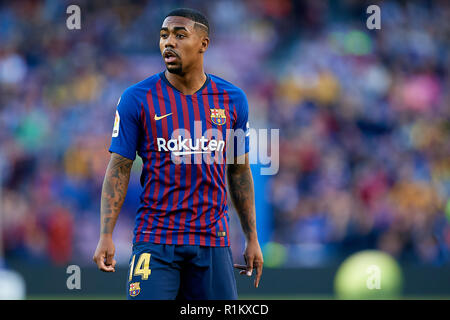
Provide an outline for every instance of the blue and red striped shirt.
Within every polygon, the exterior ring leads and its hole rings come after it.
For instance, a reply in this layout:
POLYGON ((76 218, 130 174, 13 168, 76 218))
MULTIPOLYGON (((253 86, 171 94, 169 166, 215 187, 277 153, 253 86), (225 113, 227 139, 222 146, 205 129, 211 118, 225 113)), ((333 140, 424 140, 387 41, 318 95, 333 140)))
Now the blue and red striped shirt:
POLYGON ((136 214, 133 242, 145 242, 186 245, 219 246, 229 246, 229 223, 225 174, 227 150, 237 156, 247 153, 249 149, 248 132, 248 103, 244 92, 239 88, 216 76, 208 74, 205 84, 193 95, 185 95, 172 86, 162 71, 126 89, 118 102, 110 150, 134 161, 137 153, 143 160, 141 183, 143 189, 140 199, 140 204, 136 214))

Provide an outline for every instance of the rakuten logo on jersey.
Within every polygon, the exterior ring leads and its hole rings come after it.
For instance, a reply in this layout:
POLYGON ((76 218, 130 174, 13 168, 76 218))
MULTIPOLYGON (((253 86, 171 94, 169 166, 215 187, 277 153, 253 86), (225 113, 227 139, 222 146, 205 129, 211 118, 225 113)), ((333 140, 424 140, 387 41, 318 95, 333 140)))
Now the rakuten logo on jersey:
POLYGON ((191 133, 189 130, 183 128, 175 129, 172 133, 169 139, 162 137, 157 137, 156 142, 156 149, 160 152, 170 152, 172 161, 177 164, 183 163, 188 164, 199 164, 204 163, 208 164, 217 163, 224 163, 227 146, 226 140, 222 131, 215 128, 211 128, 203 132, 202 131, 202 123, 198 121, 194 121, 194 132, 191 133))
POLYGON ((217 151, 218 152, 223 152, 225 147, 225 141, 222 140, 208 139, 203 136, 200 138, 194 139, 190 138, 188 139, 178 135, 178 138, 167 140, 164 138, 157 138, 157 147, 160 152, 164 151, 168 152, 169 151, 176 156, 195 154, 209 153, 217 151))

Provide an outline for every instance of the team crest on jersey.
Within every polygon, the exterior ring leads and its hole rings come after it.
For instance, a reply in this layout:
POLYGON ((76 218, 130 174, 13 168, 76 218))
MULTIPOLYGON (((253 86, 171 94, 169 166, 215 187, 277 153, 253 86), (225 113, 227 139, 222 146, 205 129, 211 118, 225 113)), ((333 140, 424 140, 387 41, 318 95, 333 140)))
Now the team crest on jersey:
POLYGON ((140 283, 138 282, 133 282, 135 283, 130 283, 129 291, 129 295, 132 297, 139 295, 140 291, 140 283))
POLYGON ((226 119, 225 110, 223 109, 210 109, 211 116, 211 120, 214 124, 219 125, 223 125, 226 123, 226 119))

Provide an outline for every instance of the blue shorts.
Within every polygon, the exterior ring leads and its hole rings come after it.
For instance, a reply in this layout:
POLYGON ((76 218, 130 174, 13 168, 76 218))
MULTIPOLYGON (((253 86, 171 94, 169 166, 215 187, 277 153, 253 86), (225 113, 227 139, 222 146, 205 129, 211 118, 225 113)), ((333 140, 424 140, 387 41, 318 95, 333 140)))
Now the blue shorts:
POLYGON ((234 300, 238 299, 233 266, 232 255, 230 247, 210 247, 194 245, 171 245, 139 242, 134 244, 129 268, 127 288, 127 298, 131 300, 223 300, 234 300))

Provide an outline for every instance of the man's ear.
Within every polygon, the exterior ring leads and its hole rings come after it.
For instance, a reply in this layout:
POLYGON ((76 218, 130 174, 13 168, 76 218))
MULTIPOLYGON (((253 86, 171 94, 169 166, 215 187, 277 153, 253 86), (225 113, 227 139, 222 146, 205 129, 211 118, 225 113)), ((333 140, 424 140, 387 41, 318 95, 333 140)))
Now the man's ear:
POLYGON ((203 37, 201 44, 200 51, 200 53, 204 53, 208 48, 209 44, 209 40, 210 41, 208 37, 203 37))

